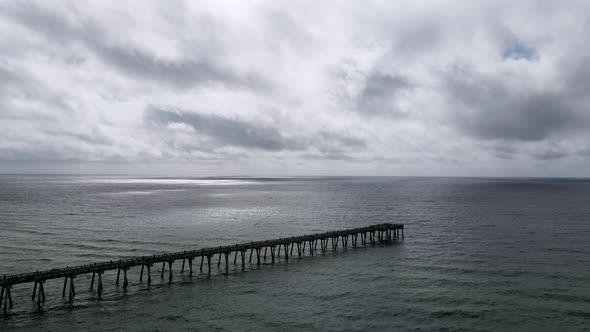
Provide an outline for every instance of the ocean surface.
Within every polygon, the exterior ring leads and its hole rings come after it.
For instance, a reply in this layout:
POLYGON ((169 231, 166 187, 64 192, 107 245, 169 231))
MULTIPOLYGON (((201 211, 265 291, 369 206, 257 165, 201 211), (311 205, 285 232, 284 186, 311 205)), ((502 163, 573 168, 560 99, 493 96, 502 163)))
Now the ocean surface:
POLYGON ((88 290, 89 278, 80 276, 76 279, 77 295, 72 305, 61 297, 62 280, 46 281, 47 302, 40 311, 31 299, 32 285, 16 286, 13 292, 14 308, 11 315, 0 315, 0 330, 63 331, 123 331, 402 331, 409 330, 472 331, 590 331, 590 180, 554 179, 406 178, 398 177, 220 178, 148 178, 101 176, 30 176, 4 175, 0 177, 0 275, 41 270, 116 259, 289 236, 388 222, 405 223, 405 239, 398 243, 357 248, 270 264, 270 258, 263 265, 232 266, 227 276, 214 264, 212 277, 196 272, 192 277, 180 274, 180 262, 176 263, 173 283, 160 279, 159 267, 153 267, 151 287, 139 282, 139 268, 130 270, 130 287, 126 292, 115 286, 116 271, 105 273, 103 300, 88 290))

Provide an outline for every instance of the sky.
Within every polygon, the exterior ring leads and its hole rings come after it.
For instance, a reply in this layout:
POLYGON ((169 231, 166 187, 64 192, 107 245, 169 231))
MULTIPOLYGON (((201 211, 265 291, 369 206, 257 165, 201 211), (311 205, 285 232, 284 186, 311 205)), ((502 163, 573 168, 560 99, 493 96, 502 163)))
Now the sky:
POLYGON ((590 45, 587 34, 590 29, 590 1, 257 1, 0 1, 0 173, 60 173, 186 175, 287 175, 544 176, 590 177, 590 45))

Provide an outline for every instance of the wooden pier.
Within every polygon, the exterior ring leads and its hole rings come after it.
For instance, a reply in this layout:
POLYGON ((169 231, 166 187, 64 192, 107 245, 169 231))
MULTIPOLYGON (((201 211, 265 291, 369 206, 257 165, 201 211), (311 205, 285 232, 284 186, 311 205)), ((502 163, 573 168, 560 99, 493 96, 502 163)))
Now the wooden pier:
POLYGON ((211 274, 211 263, 217 257, 217 266, 221 268, 222 258, 225 265, 225 272, 229 271, 230 258, 233 253, 233 264, 238 264, 238 256, 243 270, 246 265, 246 258, 250 264, 254 256, 257 264, 261 264, 261 255, 265 261, 268 253, 273 264, 278 257, 283 257, 287 260, 292 257, 295 248, 297 257, 302 257, 305 253, 306 247, 310 256, 318 253, 318 242, 322 253, 330 249, 337 250, 339 246, 345 249, 349 248, 349 239, 351 247, 363 246, 380 242, 391 242, 403 238, 404 224, 386 223, 364 227, 306 235, 301 236, 207 248, 149 256, 145 256, 78 266, 12 275, 5 275, 0 278, 1 293, 0 298, 0 305, 5 314, 14 307, 11 291, 12 287, 18 284, 33 283, 32 298, 40 307, 45 301, 46 297, 44 285, 47 280, 63 278, 63 284, 62 297, 68 296, 69 302, 73 301, 76 293, 75 280, 78 275, 92 274, 89 289, 93 290, 95 285, 99 300, 103 292, 102 274, 106 271, 117 270, 116 287, 121 283, 124 290, 129 284, 126 272, 132 267, 141 267, 139 281, 143 282, 144 276, 148 285, 152 278, 151 268, 156 264, 162 264, 160 277, 164 278, 167 264, 167 276, 170 282, 173 278, 173 263, 182 260, 181 274, 186 270, 191 276, 193 272, 193 262, 200 259, 199 270, 203 271, 204 261, 207 260, 207 273, 211 274))

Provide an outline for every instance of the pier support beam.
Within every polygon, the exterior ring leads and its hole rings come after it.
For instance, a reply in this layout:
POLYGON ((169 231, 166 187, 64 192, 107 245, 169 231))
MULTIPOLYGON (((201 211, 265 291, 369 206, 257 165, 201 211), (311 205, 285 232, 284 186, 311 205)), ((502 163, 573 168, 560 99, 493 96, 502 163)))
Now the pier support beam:
POLYGON ((3 311, 5 315, 8 310, 13 308, 13 304, 11 295, 11 291, 12 285, 3 285, 2 288, 0 296, 0 306, 2 303, 2 299, 4 302, 3 307, 3 311))
POLYGON ((76 276, 72 275, 73 276, 66 276, 64 279, 64 283, 62 293, 62 297, 65 297, 66 290, 68 283, 68 278, 69 280, 69 292, 68 297, 70 304, 73 300, 75 295, 75 289, 74 280, 76 276))
POLYGON ((40 308, 41 304, 41 303, 45 303, 45 297, 44 286, 45 280, 36 280, 35 283, 32 297, 33 301, 37 295, 37 304, 40 308))
POLYGON ((40 280, 39 283, 39 288, 38 301, 38 305, 39 307, 41 303, 45 303, 46 298, 44 290, 44 286, 45 280, 40 280))
POLYGON ((73 277, 70 277, 69 297, 69 301, 72 302, 74 298, 76 293, 75 291, 75 287, 74 282, 75 276, 71 276, 73 277))
POLYGON ((229 252, 224 252, 225 262, 225 270, 227 274, 229 271, 229 252))
MULTIPOLYGON (((245 262, 246 250, 240 250, 241 256, 242 266, 242 270, 246 269, 245 268, 245 262)), ((250 259, 252 255, 252 253, 254 250, 255 249, 251 249, 250 254, 250 259)), ((251 262, 251 259, 250 260, 251 262)))
POLYGON ((141 269, 139 282, 141 283, 143 279, 144 269, 145 267, 147 274, 147 284, 150 285, 151 283, 151 269, 152 263, 143 263, 141 269))
MULTIPOLYGON (((173 260, 169 260, 168 262, 169 268, 169 280, 170 282, 173 278, 172 263, 174 262, 173 260)), ((161 278, 163 279, 164 277, 165 268, 166 262, 162 262, 161 278)))
MULTIPOLYGON (((97 293, 99 297, 100 298, 103 292, 102 276, 103 272, 104 271, 98 271, 97 273, 96 271, 98 278, 97 277, 98 281, 97 288, 97 293)), ((149 272, 149 267, 148 270, 149 272)))
MULTIPOLYGON (((91 283, 89 289, 91 292, 93 289, 95 278, 95 274, 97 273, 93 272, 92 273, 91 283)), ((142 267, 142 272, 143 270, 143 265, 142 267)))
POLYGON ((126 290, 128 285, 127 270, 129 269, 128 267, 124 267, 123 269, 124 277, 123 285, 123 289, 126 290))
POLYGON ((65 295, 67 284, 68 278, 67 275, 64 279, 64 281, 62 293, 62 297, 65 297, 65 295))

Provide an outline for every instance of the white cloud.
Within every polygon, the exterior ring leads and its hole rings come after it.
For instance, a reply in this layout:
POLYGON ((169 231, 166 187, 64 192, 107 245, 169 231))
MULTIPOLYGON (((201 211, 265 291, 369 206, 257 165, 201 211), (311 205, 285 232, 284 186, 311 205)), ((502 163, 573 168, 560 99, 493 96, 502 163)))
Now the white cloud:
POLYGON ((590 94, 590 76, 586 65, 590 52, 585 36, 590 20, 590 6, 582 1, 567 1, 567 5, 549 1, 368 1, 282 2, 269 1, 195 2, 127 1, 97 1, 17 2, 1 1, 0 12, 0 172, 84 172, 220 174, 503 175, 542 175, 589 176, 590 116, 587 107, 590 94))

